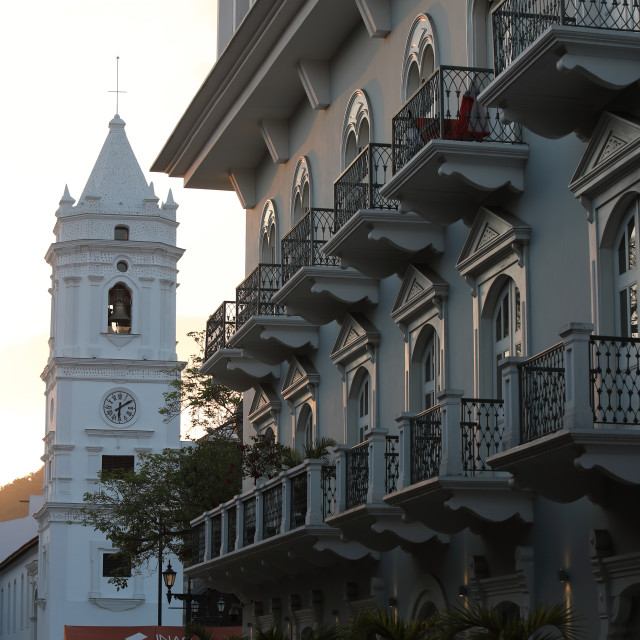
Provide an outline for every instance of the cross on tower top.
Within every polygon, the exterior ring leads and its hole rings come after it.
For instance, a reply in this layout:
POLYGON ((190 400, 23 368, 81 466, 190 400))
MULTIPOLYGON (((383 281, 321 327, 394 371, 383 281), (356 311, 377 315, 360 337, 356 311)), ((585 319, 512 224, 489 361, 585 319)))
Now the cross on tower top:
POLYGON ((116 93, 116 114, 119 114, 119 93, 128 93, 125 91, 119 91, 119 56, 116 56, 116 91, 111 90, 108 92, 116 93))

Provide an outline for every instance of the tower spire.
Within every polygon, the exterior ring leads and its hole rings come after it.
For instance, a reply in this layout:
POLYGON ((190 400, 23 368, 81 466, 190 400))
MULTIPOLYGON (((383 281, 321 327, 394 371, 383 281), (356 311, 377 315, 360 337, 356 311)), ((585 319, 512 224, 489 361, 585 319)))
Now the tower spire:
POLYGON ((119 113, 119 93, 126 93, 126 91, 119 91, 119 56, 116 56, 116 91, 111 90, 108 92, 116 93, 116 115, 120 114, 119 113))

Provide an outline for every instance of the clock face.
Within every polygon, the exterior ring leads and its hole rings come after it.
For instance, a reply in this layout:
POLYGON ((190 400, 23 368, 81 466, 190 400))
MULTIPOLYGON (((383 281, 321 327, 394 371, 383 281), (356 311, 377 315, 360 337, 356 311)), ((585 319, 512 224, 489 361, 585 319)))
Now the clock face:
POLYGON ((133 397, 125 391, 121 390, 111 392, 107 395, 103 403, 103 411, 105 416, 109 422, 120 425, 130 422, 134 417, 136 413, 136 403, 133 397))

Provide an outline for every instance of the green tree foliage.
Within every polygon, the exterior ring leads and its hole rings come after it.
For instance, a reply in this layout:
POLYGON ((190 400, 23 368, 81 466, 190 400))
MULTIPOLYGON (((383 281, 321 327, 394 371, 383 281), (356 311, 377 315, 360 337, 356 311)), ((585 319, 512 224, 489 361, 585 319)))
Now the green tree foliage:
POLYGON ((578 615, 564 603, 538 606, 525 617, 503 615, 498 609, 475 603, 466 608, 456 607, 448 609, 438 616, 437 624, 439 631, 438 640, 454 640, 458 639, 471 640, 556 640, 560 637, 564 640, 578 640, 584 637, 582 629, 578 624, 578 615))
POLYGON ((361 611, 348 625, 346 635, 348 640, 359 640, 376 637, 380 640, 437 640, 441 637, 437 635, 437 619, 433 618, 426 621, 418 621, 411 619, 407 621, 386 610, 378 609, 361 611))
POLYGON ((189 332, 187 335, 195 341, 198 348, 196 353, 190 357, 184 368, 182 364, 173 369, 174 378, 171 382, 171 391, 164 393, 165 404, 159 411, 166 423, 184 413, 188 413, 192 428, 207 432, 218 429, 235 429, 237 436, 242 439, 241 429, 242 419, 242 394, 214 382, 211 377, 200 372, 200 368, 204 361, 204 351, 205 331, 189 332))
MULTIPOLYGON (((159 546, 185 560, 190 559, 191 541, 190 521, 202 513, 232 498, 240 489, 241 459, 236 440, 221 434, 214 434, 179 450, 166 449, 161 453, 139 453, 136 471, 99 472, 99 489, 84 494, 83 524, 104 533, 118 551, 124 567, 133 567, 136 573, 144 563, 154 562, 158 555, 159 546)), ((119 588, 127 585, 127 575, 110 578, 119 588)))

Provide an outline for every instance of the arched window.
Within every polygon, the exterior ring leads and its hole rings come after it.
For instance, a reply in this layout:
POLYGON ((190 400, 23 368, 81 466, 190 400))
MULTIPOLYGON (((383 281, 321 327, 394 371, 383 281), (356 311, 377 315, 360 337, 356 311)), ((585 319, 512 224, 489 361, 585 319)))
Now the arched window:
POLYGON ((132 298, 130 290, 122 283, 118 283, 109 291, 108 298, 108 333, 127 334, 131 333, 132 319, 132 298))
POLYGON ((343 168, 349 166, 361 151, 368 145, 371 140, 371 110, 368 98, 366 94, 363 90, 357 90, 351 97, 348 103, 343 124, 342 141, 342 158, 343 168))
POLYGON ((114 240, 125 241, 129 241, 129 227, 122 225, 117 225, 114 230, 114 240))
POLYGON ((491 8, 498 3, 494 0, 473 0, 469 3, 468 26, 468 50, 470 54, 469 65, 476 67, 493 67, 493 33, 491 8))
POLYGON ((277 264, 278 260, 277 250, 278 246, 277 219, 274 202, 269 199, 265 204, 262 215, 260 245, 260 263, 269 264, 277 264))
POLYGON ((435 32, 432 22, 429 16, 421 14, 414 21, 407 40, 403 62, 403 101, 407 101, 433 72, 437 65, 437 54, 435 32))
POLYGON ((296 224, 311 208, 311 182, 310 171, 306 157, 301 157, 298 161, 294 174, 292 190, 291 210, 292 214, 292 225, 296 224))
POLYGON ((435 400, 437 387, 436 384, 436 369, 437 353, 435 347, 436 342, 434 333, 428 341, 423 353, 421 364, 421 368, 422 376, 421 380, 422 384, 422 409, 426 410, 431 408, 436 405, 435 400))
POLYGON ((365 439, 365 434, 371 425, 371 387, 369 374, 367 373, 364 377, 360 385, 357 400, 358 404, 357 409, 357 426, 359 442, 363 442, 365 439))
POLYGON ((313 413, 309 404, 305 403, 301 408, 296 427, 296 448, 300 453, 304 453, 304 448, 313 444, 313 413))
POLYGON ((522 320, 520 291, 513 281, 509 280, 499 294, 494 308, 492 321, 493 325, 494 349, 493 348, 494 378, 495 383, 494 392, 500 398, 502 386, 498 362, 504 358, 513 355, 522 355, 522 320))
POLYGON ((636 198, 627 211, 619 228, 614 246, 615 255, 614 266, 614 281, 616 320, 616 330, 622 337, 638 338, 638 282, 637 237, 639 220, 638 216, 640 199, 636 198))

